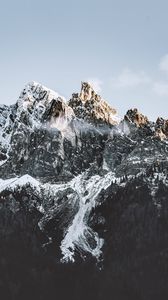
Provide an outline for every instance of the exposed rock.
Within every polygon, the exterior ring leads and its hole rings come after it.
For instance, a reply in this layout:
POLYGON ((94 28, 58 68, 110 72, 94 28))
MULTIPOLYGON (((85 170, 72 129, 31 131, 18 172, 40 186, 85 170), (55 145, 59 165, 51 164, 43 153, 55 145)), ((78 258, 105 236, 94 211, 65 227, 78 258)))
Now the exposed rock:
POLYGON ((156 128, 155 133, 155 137, 160 138, 158 139, 162 140, 166 139, 166 135, 164 134, 162 129, 160 128, 156 128))
POLYGON ((86 82, 82 82, 81 85, 81 90, 79 98, 84 101, 91 100, 91 98, 95 98, 96 97, 96 93, 95 92, 89 83, 86 82))
POLYGON ((145 125, 149 124, 149 121, 147 117, 142 114, 136 109, 132 109, 128 110, 124 118, 126 118, 124 119, 130 123, 134 124, 138 127, 141 127, 145 125))
POLYGON ((159 132, 161 137, 163 138, 161 139, 166 138, 168 137, 168 120, 166 120, 162 118, 158 118, 156 121, 156 127, 155 125, 156 129, 156 136, 158 131, 159 132))
POLYGON ((21 94, 17 102, 17 119, 21 118, 24 123, 28 123, 32 125, 35 123, 53 120, 59 117, 67 119, 71 119, 74 115, 73 111, 66 103, 64 98, 57 93, 35 82, 30 82, 32 83, 27 84, 21 94))
POLYGON ((68 105, 63 97, 34 82, 26 86, 16 104, 9 107, 0 105, 0 294, 2 299, 67 299, 95 299, 99 300, 111 298, 122 300, 147 300, 168 299, 167 275, 168 263, 168 203, 167 199, 168 191, 168 121, 160 118, 154 124, 136 110, 129 110, 120 125, 113 126, 116 112, 99 96, 93 90, 87 83, 83 83, 80 95, 74 93, 68 105))
POLYGON ((72 97, 68 103, 69 106, 73 108, 75 115, 79 118, 81 118, 93 124, 98 125, 103 124, 110 125, 114 125, 118 124, 118 120, 116 116, 117 112, 117 111, 109 106, 109 104, 98 95, 96 93, 93 89, 90 84, 86 82, 82 82, 81 90, 80 95, 78 94, 72 94, 72 97))

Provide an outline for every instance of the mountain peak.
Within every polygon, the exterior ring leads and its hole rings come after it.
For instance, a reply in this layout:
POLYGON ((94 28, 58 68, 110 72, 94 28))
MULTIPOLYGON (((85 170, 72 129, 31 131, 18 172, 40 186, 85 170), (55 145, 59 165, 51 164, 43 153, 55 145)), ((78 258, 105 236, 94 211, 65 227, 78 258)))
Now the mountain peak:
POLYGON ((130 123, 132 123, 136 125, 137 127, 141 127, 148 124, 149 122, 148 118, 139 112, 137 108, 133 109, 131 109, 127 111, 126 116, 125 114, 124 119, 130 123))
POLYGON ((81 100, 86 101, 96 98, 95 99, 99 100, 97 99, 100 98, 98 99, 102 98, 98 95, 97 94, 94 90, 90 83, 86 82, 81 82, 81 89, 80 96, 79 96, 81 100))
POLYGON ((72 97, 69 101, 68 104, 74 111, 75 115, 79 118, 81 118, 91 123, 97 124, 101 124, 116 125, 118 122, 117 115, 117 111, 113 108, 99 95, 95 92, 91 85, 87 82, 82 82, 81 85, 81 89, 80 93, 74 93, 73 92, 72 97))
MULTIPOLYGON (((65 102, 65 98, 58 93, 50 89, 49 89, 43 85, 34 81, 27 83, 21 93, 18 101, 23 102, 32 102, 36 101, 41 102, 49 102, 54 99, 56 99, 59 97, 63 99, 65 102)), ((26 105, 25 106, 26 108, 26 105)))
POLYGON ((20 120, 20 119, 25 120, 27 124, 35 124, 38 122, 49 121, 54 118, 55 119, 59 117, 69 117, 75 114, 72 110, 66 103, 65 98, 58 93, 46 87, 39 83, 32 81, 25 85, 24 89, 23 89, 17 102, 17 119, 20 120))

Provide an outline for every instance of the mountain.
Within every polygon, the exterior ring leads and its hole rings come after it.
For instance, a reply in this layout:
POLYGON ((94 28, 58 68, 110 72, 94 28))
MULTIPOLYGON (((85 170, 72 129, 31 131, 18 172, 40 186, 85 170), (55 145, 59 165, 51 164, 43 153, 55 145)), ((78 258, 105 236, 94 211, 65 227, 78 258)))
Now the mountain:
POLYGON ((74 93, 68 102, 60 95, 35 82, 26 85, 15 104, 10 106, 0 105, 0 293, 3 299, 68 299, 140 299, 144 300, 167 299, 168 295, 167 281, 168 277, 167 269, 168 243, 168 120, 159 118, 153 123, 136 109, 129 109, 123 119, 118 118, 117 111, 98 95, 88 83, 82 82, 80 93, 74 93))

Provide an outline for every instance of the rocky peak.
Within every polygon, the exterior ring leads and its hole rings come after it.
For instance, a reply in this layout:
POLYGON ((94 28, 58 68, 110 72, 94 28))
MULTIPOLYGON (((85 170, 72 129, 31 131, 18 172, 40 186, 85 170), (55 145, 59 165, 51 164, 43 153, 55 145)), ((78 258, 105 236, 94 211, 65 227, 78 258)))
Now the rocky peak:
POLYGON ((101 97, 96 94, 96 93, 90 84, 86 82, 82 82, 81 85, 81 89, 80 96, 79 96, 81 100, 86 101, 96 98, 94 99, 97 100, 99 99, 97 98, 101 99, 101 97))
MULTIPOLYGON (((87 124, 85 120, 94 124, 114 124, 116 112, 99 96, 95 93, 89 84, 82 83, 81 94, 73 94, 68 106, 63 97, 34 82, 27 85, 22 92, 15 106, 0 106, 0 225, 1 255, 0 264, 2 276, 0 290, 7 290, 14 291, 14 295, 8 294, 6 299, 25 299, 32 298, 33 292, 24 296, 25 286, 38 286, 42 294, 35 293, 37 299, 44 299, 43 294, 48 296, 48 291, 53 290, 50 282, 59 282, 55 288, 59 288, 60 281, 57 274, 63 278, 59 296, 57 289, 48 299, 56 295, 62 300, 62 289, 67 279, 67 275, 63 276, 63 272, 69 269, 64 266, 62 270, 60 262, 76 262, 77 272, 73 268, 81 286, 81 277, 77 270, 82 270, 82 281, 86 279, 86 269, 89 273, 93 265, 93 278, 97 278, 95 271, 94 262, 104 271, 107 265, 107 273, 102 273, 97 283, 93 286, 103 285, 102 293, 92 294, 97 299, 105 299, 104 290, 110 290, 106 283, 111 275, 112 282, 117 272, 117 277, 113 287, 123 285, 123 297, 130 287, 136 284, 134 271, 137 270, 137 281, 144 282, 144 278, 150 277, 149 285, 145 283, 145 287, 151 286, 153 292, 153 272, 159 276, 154 278, 154 283, 159 281, 161 268, 165 268, 168 247, 167 230, 168 206, 167 196, 168 190, 168 142, 159 140, 165 138, 168 131, 168 121, 160 118, 153 124, 136 109, 128 111, 124 121, 114 128, 107 126, 108 132, 87 124), (22 269, 19 264, 23 261, 27 261, 25 273, 18 276, 23 279, 23 284, 11 274, 18 274, 18 270, 22 269), (64 119, 70 119, 76 116, 84 121, 76 119, 68 127, 64 119), (145 276, 142 268, 149 260, 145 276), (129 256, 131 250, 131 260, 128 264, 125 258, 129 256), (127 279, 132 273, 133 278, 129 285, 127 279), (126 273, 124 268, 130 267, 126 273), (126 278, 125 283, 123 279, 124 273, 126 278), (112 267, 111 274, 108 266, 112 267), (52 278, 52 269, 54 273, 52 278)), ((163 299, 163 293, 160 298, 156 290, 152 295, 148 289, 147 296, 143 299, 163 299)), ((140 289, 131 297, 126 293, 127 299, 136 299, 143 289, 140 282, 140 289)), ((161 286, 167 283, 164 272, 161 282, 161 286)), ((81 298, 86 299, 90 293, 81 298)), ((72 284, 70 280, 70 286, 77 286, 72 284)))
POLYGON ((116 125, 118 122, 118 118, 116 117, 117 113, 117 111, 109 105, 106 101, 101 98, 101 96, 96 93, 89 83, 85 82, 83 82, 82 81, 80 94, 76 93, 72 94, 72 98, 69 100, 68 105, 73 109, 76 116, 94 124, 101 124, 116 125))
POLYGON ((166 136, 163 132, 161 128, 156 128, 155 133, 155 137, 161 140, 167 139, 166 138, 166 136))
POLYGON ((132 109, 128 110, 124 118, 127 122, 135 124, 138 127, 143 127, 145 125, 149 124, 149 122, 148 118, 139 112, 138 109, 134 108, 136 109, 132 109))
POLYGON ((21 93, 19 98, 17 102, 17 106, 18 118, 27 123, 49 121, 54 118, 55 119, 59 117, 71 118, 74 114, 72 109, 66 104, 64 97, 40 84, 35 82, 32 82, 27 84, 21 93))
POLYGON ((158 131, 162 131, 162 133, 166 136, 164 137, 168 137, 168 120, 166 120, 162 118, 158 118, 156 121, 156 130, 158 131))
POLYGON ((36 82, 29 82, 22 91, 16 104, 10 106, 2 105, 0 107, 0 157, 2 157, 1 152, 8 151, 15 136, 19 134, 22 135, 23 131, 28 132, 47 123, 47 127, 52 127, 56 128, 61 131, 66 127, 75 115, 72 108, 67 105, 65 99, 57 93, 36 82))

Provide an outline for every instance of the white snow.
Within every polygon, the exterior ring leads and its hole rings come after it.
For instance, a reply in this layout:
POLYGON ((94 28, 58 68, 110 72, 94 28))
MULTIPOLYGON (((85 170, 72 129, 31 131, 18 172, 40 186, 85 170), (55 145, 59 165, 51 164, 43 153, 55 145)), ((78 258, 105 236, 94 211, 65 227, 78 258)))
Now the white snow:
MULTIPOLYGON (((38 98, 40 93, 46 91, 46 95, 44 99, 45 102, 46 99, 49 103, 52 99, 56 99, 59 97, 66 101, 65 97, 62 96, 58 93, 50 89, 49 89, 43 85, 34 81, 27 83, 24 89, 24 95, 23 92, 22 92, 18 101, 18 105, 19 104, 23 107, 21 108, 27 109, 27 107, 28 103, 33 102, 34 102, 35 99, 38 98)), ((43 101, 40 101, 40 105, 43 102, 43 101)))
MULTIPOLYGON (((102 189, 107 189, 110 184, 115 181, 119 182, 119 179, 116 178, 113 172, 109 172, 103 177, 98 176, 100 175, 95 175, 87 179, 87 173, 84 173, 76 177, 69 182, 64 184, 48 184, 50 183, 43 184, 29 175, 25 175, 19 178, 17 177, 9 179, 4 180, 0 179, 0 192, 4 190, 12 191, 17 188, 24 186, 28 183, 40 193, 42 189, 43 191, 44 199, 46 195, 50 197, 51 196, 53 200, 55 197, 55 204, 57 204, 57 193, 66 189, 69 188, 74 191, 74 202, 71 196, 70 201, 73 210, 74 203, 79 202, 79 208, 73 220, 69 225, 66 231, 62 241, 60 247, 62 254, 62 262, 75 261, 75 249, 82 254, 85 253, 91 253, 98 261, 102 253, 103 239, 99 237, 97 233, 95 232, 89 227, 88 222, 89 216, 93 208, 100 204, 96 200, 98 195, 102 189), (90 240, 92 240, 92 246, 90 240)), ((45 210, 45 198, 43 202, 37 205, 37 209, 43 214, 47 213, 45 210)), ((42 224, 43 223, 39 222, 39 227, 42 231, 43 227, 42 224)), ((53 207, 56 209, 57 205, 53 207)))
POLYGON ((26 114, 29 114, 29 115, 32 127, 37 127, 42 124, 41 123, 41 117, 45 111, 46 108, 49 103, 54 99, 60 99, 64 102, 66 102, 66 99, 58 93, 50 89, 49 89, 41 84, 34 81, 32 81, 26 85, 24 89, 21 93, 19 98, 17 102, 18 106, 17 113, 17 118, 16 118, 19 122, 21 114, 24 110, 26 114), (31 114, 30 115, 29 113, 29 109, 31 110, 31 114))
POLYGON ((19 178, 19 177, 12 178, 10 179, 5 179, 7 180, 0 179, 0 192, 7 189, 10 190, 14 190, 15 188, 19 186, 20 187, 25 186, 28 182, 32 187, 36 188, 40 193, 40 183, 35 179, 27 174, 23 176, 19 178))
POLYGON ((5 148, 8 149, 10 145, 11 136, 12 134, 12 130, 11 133, 7 133, 6 130, 9 126, 10 124, 10 120, 9 116, 11 112, 11 110, 9 110, 7 114, 7 117, 5 123, 1 128, 0 131, 0 145, 5 148))
POLYGON ((61 249, 63 256, 62 261, 65 262, 71 261, 74 262, 75 258, 74 259, 75 249, 82 251, 88 252, 98 259, 102 253, 101 249, 103 245, 103 239, 99 238, 97 233, 92 230, 87 224, 87 220, 89 215, 91 211, 96 205, 96 198, 102 189, 105 189, 116 179, 113 172, 109 172, 103 178, 98 175, 92 176, 88 181, 84 181, 83 174, 73 179, 71 183, 71 187, 78 193, 79 199, 79 209, 61 244, 61 249), (87 234, 93 239, 96 244, 96 248, 92 249, 88 241, 87 234), (84 194, 87 190, 87 195, 84 194))
MULTIPOLYGON (((0 179, 0 193, 4 190, 8 190, 12 191, 18 187, 24 186, 28 183, 40 193, 41 189, 43 189, 45 195, 50 195, 57 200, 57 193, 66 189, 70 188, 74 190, 74 196, 79 202, 79 208, 72 222, 69 226, 60 246, 62 253, 62 262, 75 261, 75 249, 82 253, 83 252, 88 252, 92 254, 95 258, 99 259, 102 252, 101 249, 103 245, 103 239, 99 237, 97 233, 92 230, 88 225, 87 222, 92 209, 97 205, 96 200, 98 195, 102 189, 107 189, 111 182, 116 180, 114 173, 110 172, 103 177, 101 177, 98 175, 93 176, 87 180, 85 172, 78 176, 68 183, 62 184, 48 184, 50 183, 43 184, 29 175, 25 175, 19 178, 17 177, 9 179, 4 180, 0 179), (91 246, 88 239, 92 239, 95 246, 91 246)), ((45 213, 45 210, 43 204, 39 204, 38 209, 41 213, 45 213)), ((72 208, 73 210, 73 202, 71 199, 72 208)), ((40 221, 39 226, 40 228, 40 221)))

